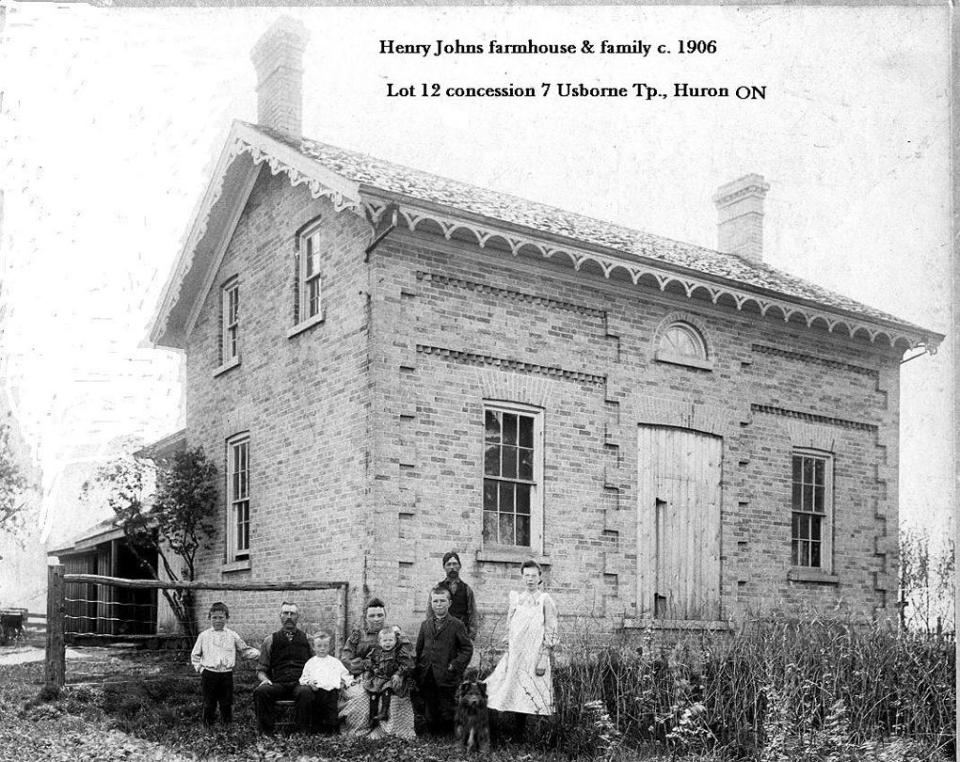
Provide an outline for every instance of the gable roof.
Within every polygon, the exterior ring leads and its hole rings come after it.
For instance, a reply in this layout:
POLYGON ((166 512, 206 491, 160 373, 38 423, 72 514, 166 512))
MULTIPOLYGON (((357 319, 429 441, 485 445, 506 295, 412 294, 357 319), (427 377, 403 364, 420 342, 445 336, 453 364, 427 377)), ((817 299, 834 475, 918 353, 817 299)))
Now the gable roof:
MULTIPOLYGON (((702 287, 714 303, 729 296, 738 309, 752 300, 764 316, 773 307, 785 321, 799 315, 810 327, 819 321, 831 332, 840 324, 852 337, 862 330, 871 341, 883 334, 891 345, 924 346, 934 352, 943 336, 762 263, 739 256, 665 238, 506 194, 460 182, 309 139, 295 141, 268 128, 237 121, 224 153, 207 194, 219 183, 227 190, 237 155, 248 153, 254 167, 266 162, 274 174, 284 170, 293 184, 306 183, 315 197, 328 196, 338 209, 350 208, 375 224, 389 203, 398 204, 411 231, 429 217, 449 239, 455 229, 468 228, 480 247, 495 239, 514 252, 533 244, 544 257, 566 254, 578 271, 587 262, 596 263, 608 278, 619 267, 636 283, 646 279, 663 290, 669 282, 679 281, 689 296, 702 287)), ((164 294, 150 337, 154 343, 168 345, 179 333, 181 343, 193 322, 188 318, 183 331, 170 331, 170 324, 178 305, 172 295, 179 297, 189 270, 204 266, 186 246, 164 294)), ((199 247, 210 222, 217 222, 216 208, 201 208, 187 246, 199 247)), ((233 216, 238 217, 245 195, 233 203, 233 216)), ((233 226, 220 222, 221 233, 229 236, 233 226)), ((206 266, 215 270, 219 262, 206 262, 206 266)), ((253 184, 248 175, 246 194, 253 184)))

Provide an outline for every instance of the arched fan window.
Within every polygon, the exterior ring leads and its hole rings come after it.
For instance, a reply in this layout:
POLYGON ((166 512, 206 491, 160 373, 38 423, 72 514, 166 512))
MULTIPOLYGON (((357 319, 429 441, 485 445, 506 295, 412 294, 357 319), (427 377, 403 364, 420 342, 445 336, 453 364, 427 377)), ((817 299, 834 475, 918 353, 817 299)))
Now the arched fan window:
POLYGON ((661 334, 656 354, 657 360, 707 369, 712 368, 712 363, 708 356, 706 344, 700 332, 689 323, 678 321, 670 324, 661 334))

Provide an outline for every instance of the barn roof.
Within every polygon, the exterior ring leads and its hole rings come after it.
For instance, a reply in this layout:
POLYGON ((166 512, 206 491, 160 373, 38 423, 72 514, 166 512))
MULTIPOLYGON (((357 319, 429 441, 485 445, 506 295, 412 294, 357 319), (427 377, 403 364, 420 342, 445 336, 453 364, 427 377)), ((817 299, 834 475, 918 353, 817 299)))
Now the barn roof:
MULTIPOLYGON (((315 196, 329 196, 339 208, 352 208, 374 221, 390 200, 426 204, 444 231, 454 225, 453 220, 466 218, 472 222, 476 238, 482 246, 500 226, 532 236, 544 236, 551 244, 540 248, 545 257, 561 250, 572 258, 578 271, 589 254, 580 259, 577 249, 609 251, 615 258, 597 260, 607 277, 619 265, 637 282, 651 270, 662 289, 672 272, 706 275, 705 287, 716 302, 722 290, 712 286, 731 283, 744 290, 732 293, 738 308, 755 293, 769 298, 753 298, 763 315, 772 305, 786 321, 797 311, 811 326, 820 318, 829 331, 841 323, 852 336, 864 325, 870 340, 883 333, 891 345, 897 341, 934 350, 943 336, 758 261, 647 233, 514 196, 443 177, 309 139, 296 141, 269 128, 237 121, 211 187, 214 197, 194 222, 192 234, 164 294, 150 338, 156 343, 179 346, 192 324, 183 305, 179 306, 184 329, 175 331, 177 304, 185 282, 198 265, 191 247, 200 247, 217 222, 216 205, 224 205, 216 186, 244 186, 243 179, 227 177, 235 157, 248 152, 256 166, 266 162, 274 173, 285 171, 294 184, 306 183, 315 196), (821 308, 827 312, 793 310, 790 304, 821 308), (484 221, 494 225, 493 231, 482 227, 484 221), (661 278, 657 266, 665 268, 661 278)), ((509 233, 502 236, 515 250, 531 239, 510 239, 509 233)), ((688 297, 701 283, 683 280, 688 297)), ((411 229, 415 228, 419 215, 405 215, 411 229)), ((247 193, 253 182, 247 177, 247 193)))
POLYGON ((67 544, 62 545, 47 551, 47 556, 62 556, 96 552, 96 548, 99 544, 124 537, 124 533, 122 527, 118 526, 116 517, 111 517, 85 529, 70 539, 67 544))

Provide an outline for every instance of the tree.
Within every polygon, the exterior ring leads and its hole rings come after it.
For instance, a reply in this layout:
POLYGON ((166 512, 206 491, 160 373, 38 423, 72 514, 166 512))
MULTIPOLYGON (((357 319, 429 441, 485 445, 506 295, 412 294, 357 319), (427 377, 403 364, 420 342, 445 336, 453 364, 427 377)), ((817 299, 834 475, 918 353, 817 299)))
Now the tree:
POLYGON ((22 526, 25 502, 22 497, 27 485, 9 445, 9 426, 0 424, 0 531, 15 532, 22 526))
POLYGON ((900 589, 900 621, 902 628, 940 634, 945 623, 949 629, 953 619, 953 582, 955 563, 955 551, 953 538, 947 536, 939 547, 935 547, 926 528, 918 529, 908 527, 901 530, 900 541, 899 585, 900 589))
MULTIPOLYGON (((106 489, 106 502, 116 515, 116 525, 122 528, 132 551, 153 578, 174 581, 194 581, 196 577, 196 558, 199 551, 208 548, 215 530, 212 520, 217 504, 217 470, 199 447, 179 452, 171 458, 157 463, 137 457, 119 459, 100 469, 93 481, 106 489)), ((163 589, 162 592, 184 632, 189 635, 197 635, 192 591, 179 589, 163 589)))

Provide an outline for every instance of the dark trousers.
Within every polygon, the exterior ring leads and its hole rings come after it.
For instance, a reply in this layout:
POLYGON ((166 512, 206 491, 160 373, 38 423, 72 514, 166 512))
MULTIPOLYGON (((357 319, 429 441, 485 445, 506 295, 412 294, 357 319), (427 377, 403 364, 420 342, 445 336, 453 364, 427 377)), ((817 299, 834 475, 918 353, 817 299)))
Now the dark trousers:
POLYGON ((203 724, 207 726, 214 724, 218 707, 219 707, 221 722, 227 724, 232 722, 233 684, 233 672, 219 673, 204 669, 201 673, 201 692, 203 705, 202 716, 203 724))
POLYGON ((429 733, 436 736, 448 736, 453 734, 456 703, 456 685, 448 686, 442 686, 437 684, 433 676, 432 670, 428 670, 419 683, 420 701, 422 705, 425 729, 429 733))
POLYGON ((511 712, 508 714, 512 715, 513 724, 512 729, 512 739, 518 743, 522 743, 526 741, 527 729, 527 723, 528 715, 523 713, 511 712))
POLYGON ((313 729, 325 734, 334 734, 338 731, 339 722, 338 709, 339 689, 326 690, 317 688, 313 693, 313 729))
POLYGON ((380 692, 372 691, 368 691, 369 707, 369 718, 371 727, 378 721, 388 721, 390 716, 390 707, 392 691, 389 687, 380 692))
POLYGON ((260 684, 254 691, 254 702, 257 721, 258 731, 262 733, 272 733, 274 729, 275 717, 275 702, 281 700, 294 700, 295 721, 297 729, 304 731, 309 729, 312 723, 313 705, 313 692, 311 688, 295 683, 260 684))

